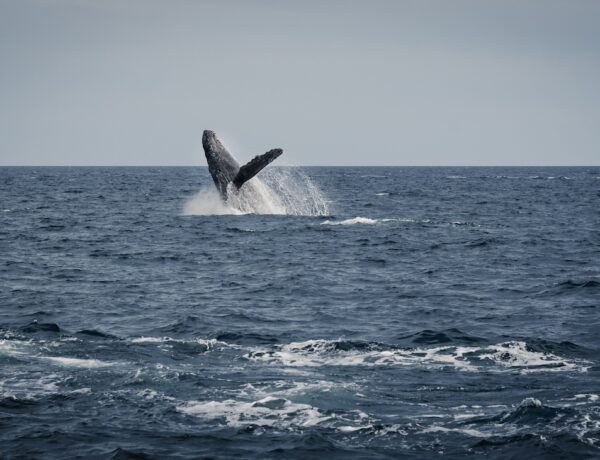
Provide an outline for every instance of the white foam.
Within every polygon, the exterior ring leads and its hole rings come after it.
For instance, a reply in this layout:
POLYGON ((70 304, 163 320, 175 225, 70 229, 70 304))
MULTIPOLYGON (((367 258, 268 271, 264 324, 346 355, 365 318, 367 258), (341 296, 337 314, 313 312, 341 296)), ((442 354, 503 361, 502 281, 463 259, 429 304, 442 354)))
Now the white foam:
POLYGON ((134 338, 129 341, 132 343, 162 343, 173 340, 168 337, 150 337, 142 336, 140 337, 134 338))
POLYGON ((263 398, 268 396, 272 396, 284 398, 296 397, 300 395, 313 395, 318 392, 323 393, 329 393, 335 390, 347 389, 356 394, 356 390, 359 388, 354 382, 346 382, 342 383, 338 382, 323 380, 304 381, 282 380, 269 381, 268 384, 258 387, 251 384, 246 384, 234 393, 238 396, 257 398, 263 398))
POLYGON ((136 393, 139 397, 149 400, 159 400, 172 401, 176 401, 175 397, 168 396, 163 393, 150 388, 145 389, 141 390, 136 393))
POLYGON ((340 221, 335 221, 327 220, 321 223, 321 225, 348 225, 363 224, 372 225, 377 224, 378 220, 359 216, 353 218, 340 221))
POLYGON ((418 364, 438 366, 451 366, 464 370, 476 370, 469 362, 463 359, 463 354, 476 349, 470 348, 441 347, 426 349, 383 349, 337 350, 336 346, 339 341, 325 340, 321 339, 302 342, 297 342, 284 345, 273 351, 259 348, 246 355, 249 359, 267 361, 278 361, 287 366, 310 367, 316 367, 325 365, 344 366, 369 366, 414 365, 418 364))
POLYGON ((467 413, 454 415, 454 420, 459 421, 467 420, 472 418, 475 417, 481 417, 486 415, 485 413, 481 412, 475 412, 471 413, 467 413))
POLYGON ((294 403, 287 399, 268 396, 257 401, 251 402, 239 401, 230 399, 221 401, 190 401, 179 406, 178 410, 184 413, 209 419, 224 419, 226 424, 235 427, 245 426, 250 424, 268 427, 290 428, 295 427, 309 427, 314 426, 331 418, 309 404, 294 403))
POLYGON ((95 359, 85 359, 62 357, 44 357, 44 359, 48 360, 56 364, 69 367, 90 368, 98 368, 112 366, 114 363, 99 360, 95 359))
POLYGON ((28 355, 30 351, 31 347, 31 343, 28 341, 22 341, 6 340, 2 339, 0 342, 0 353, 4 355, 16 357, 28 355))
POLYGON ((245 357, 254 361, 277 362, 290 367, 349 366, 422 366, 432 368, 453 367, 460 371, 479 372, 501 372, 506 370, 517 371, 521 373, 544 372, 562 372, 567 371, 586 372, 588 363, 584 361, 573 361, 549 353, 528 351, 524 342, 508 342, 484 347, 448 346, 409 349, 399 348, 383 348, 379 346, 345 350, 338 349, 338 340, 315 339, 302 342, 295 342, 270 348, 258 347, 251 350, 245 357), (493 367, 488 366, 489 361, 493 363, 493 367))
POLYGON ((130 339, 130 342, 136 344, 160 344, 179 343, 198 344, 206 346, 207 349, 210 350, 214 349, 217 345, 224 346, 229 345, 225 342, 223 342, 216 339, 204 339, 200 338, 190 339, 176 339, 166 336, 162 337, 148 336, 143 336, 130 339))
POLYGON ((480 438, 488 436, 486 434, 478 430, 473 429, 469 428, 450 428, 439 426, 434 425, 426 428, 419 433, 459 433, 464 434, 468 436, 480 438))
POLYGON ((543 372, 558 372, 571 371, 586 372, 588 368, 586 361, 576 361, 563 358, 551 353, 539 352, 528 350, 526 342, 513 341, 489 346, 483 349, 484 353, 479 355, 479 359, 487 359, 492 361, 497 365, 508 368, 518 369, 522 373, 543 372))
POLYGON ((82 388, 76 389, 71 391, 70 393, 73 394, 90 394, 92 393, 92 389, 89 387, 84 387, 82 388))
POLYGON ((39 376, 32 374, 15 374, 3 380, 0 380, 0 395, 4 398, 27 399, 31 400, 43 395, 55 394, 59 391, 58 384, 61 378, 56 374, 50 374, 39 376))
POLYGON ((364 412, 357 410, 326 412, 309 404, 294 402, 294 398, 300 396, 314 398, 314 391, 329 391, 340 388, 357 387, 354 383, 342 383, 330 381, 322 381, 302 382, 281 380, 257 385, 247 384, 239 388, 223 391, 229 398, 218 401, 213 400, 203 401, 187 401, 177 406, 177 411, 219 422, 232 427, 241 427, 251 425, 281 429, 297 429, 319 425, 347 434, 362 430, 371 430, 375 436, 383 436, 391 431, 405 435, 397 425, 381 428, 379 423, 364 412))

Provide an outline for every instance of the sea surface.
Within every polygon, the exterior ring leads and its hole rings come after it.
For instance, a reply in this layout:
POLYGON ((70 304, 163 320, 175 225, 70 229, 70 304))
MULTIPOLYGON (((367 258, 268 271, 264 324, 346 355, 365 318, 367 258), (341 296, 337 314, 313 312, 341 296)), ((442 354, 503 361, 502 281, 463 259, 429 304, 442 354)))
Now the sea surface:
POLYGON ((600 458, 600 168, 362 168, 267 168, 256 182, 257 195, 221 203, 206 168, 0 167, 0 458, 366 458, 600 458))

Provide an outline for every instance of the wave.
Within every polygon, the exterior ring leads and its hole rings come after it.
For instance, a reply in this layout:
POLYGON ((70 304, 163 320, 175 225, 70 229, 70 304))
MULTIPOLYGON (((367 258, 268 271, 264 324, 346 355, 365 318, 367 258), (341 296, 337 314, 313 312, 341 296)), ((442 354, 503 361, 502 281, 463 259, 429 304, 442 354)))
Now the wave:
POLYGON ((590 279, 586 279, 578 280, 570 279, 566 281, 560 283, 555 287, 561 288, 567 290, 573 289, 594 288, 600 288, 600 280, 597 278, 592 278, 590 279))
POLYGON ((76 335, 81 335, 87 337, 85 338, 99 339, 116 340, 120 340, 119 337, 93 329, 84 329, 77 332, 76 335))
POLYGON ((596 277, 589 277, 591 278, 575 279, 569 279, 552 285, 534 294, 537 296, 557 296, 555 295, 574 293, 580 291, 585 291, 591 293, 596 291, 600 292, 600 280, 596 277))
POLYGON ((415 344, 433 344, 462 343, 466 343, 487 342, 487 340, 483 338, 469 335, 455 328, 452 328, 441 331, 429 330, 424 330, 414 334, 400 337, 399 340, 408 341, 415 344))
POLYGON ((562 412, 564 416, 566 412, 573 413, 573 411, 568 409, 562 409, 546 406, 544 406, 540 400, 532 397, 523 399, 513 410, 503 413, 496 417, 496 423, 503 423, 530 424, 537 422, 544 424, 553 419, 562 412))
POLYGON ((216 335, 216 339, 225 343, 230 344, 234 343, 235 344, 253 345, 262 344, 270 344, 279 342, 278 337, 268 334, 253 333, 251 332, 247 333, 231 332, 222 332, 216 335))
POLYGON ((36 319, 30 323, 20 328, 22 332, 31 333, 47 332, 54 333, 60 333, 61 331, 60 327, 54 323, 39 323, 36 319))

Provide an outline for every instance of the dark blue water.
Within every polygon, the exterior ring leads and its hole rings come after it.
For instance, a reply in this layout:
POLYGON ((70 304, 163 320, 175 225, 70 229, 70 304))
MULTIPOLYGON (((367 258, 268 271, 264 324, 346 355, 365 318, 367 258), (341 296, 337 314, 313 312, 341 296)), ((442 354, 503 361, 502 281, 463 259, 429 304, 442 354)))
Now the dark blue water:
POLYGON ((600 168, 308 168, 304 170, 328 201, 330 216, 256 215, 183 215, 184 203, 211 180, 205 168, 0 168, 0 458, 196 458, 200 457, 389 458, 473 457, 504 458, 600 458, 600 168))

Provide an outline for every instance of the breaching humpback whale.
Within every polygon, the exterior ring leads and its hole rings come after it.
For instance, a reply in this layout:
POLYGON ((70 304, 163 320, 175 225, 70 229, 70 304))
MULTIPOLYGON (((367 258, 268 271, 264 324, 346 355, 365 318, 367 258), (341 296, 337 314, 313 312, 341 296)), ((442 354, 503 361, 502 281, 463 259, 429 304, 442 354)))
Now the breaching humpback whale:
POLYGON ((203 134, 202 140, 210 174, 223 199, 227 201, 228 186, 231 182, 234 188, 229 190, 239 190, 242 185, 253 177, 265 167, 283 153, 283 150, 278 148, 271 150, 264 154, 255 157, 241 168, 239 164, 224 146, 213 131, 205 130, 203 134))

